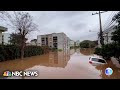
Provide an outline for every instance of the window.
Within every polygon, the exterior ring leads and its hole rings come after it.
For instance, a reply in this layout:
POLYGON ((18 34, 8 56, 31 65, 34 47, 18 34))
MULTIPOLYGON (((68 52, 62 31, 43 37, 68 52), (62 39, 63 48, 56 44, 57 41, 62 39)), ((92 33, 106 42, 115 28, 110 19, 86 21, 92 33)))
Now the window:
POLYGON ((106 63, 104 60, 100 59, 97 60, 102 63, 106 63))
POLYGON ((97 61, 98 63, 98 59, 96 58, 92 58, 92 61, 97 61))

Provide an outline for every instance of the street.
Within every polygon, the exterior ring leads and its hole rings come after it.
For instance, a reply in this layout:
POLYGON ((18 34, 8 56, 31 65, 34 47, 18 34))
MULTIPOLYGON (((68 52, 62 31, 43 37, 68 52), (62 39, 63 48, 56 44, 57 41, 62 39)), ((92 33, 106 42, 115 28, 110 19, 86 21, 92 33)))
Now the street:
POLYGON ((88 50, 79 52, 81 51, 78 49, 75 50, 73 49, 63 52, 64 51, 58 52, 50 52, 47 54, 46 54, 39 56, 35 56, 27 58, 24 58, 24 60, 14 60, 10 61, 0 62, 0 74, 4 73, 3 72, 3 71, 8 70, 12 71, 17 70, 34 70, 39 72, 39 75, 36 77, 8 77, 8 79, 14 78, 31 79, 120 79, 120 69, 116 67, 112 63, 110 60, 107 65, 92 66, 88 61, 90 56, 91 56, 88 50), (113 74, 110 76, 106 76, 104 72, 107 67, 111 67, 113 70, 113 74))

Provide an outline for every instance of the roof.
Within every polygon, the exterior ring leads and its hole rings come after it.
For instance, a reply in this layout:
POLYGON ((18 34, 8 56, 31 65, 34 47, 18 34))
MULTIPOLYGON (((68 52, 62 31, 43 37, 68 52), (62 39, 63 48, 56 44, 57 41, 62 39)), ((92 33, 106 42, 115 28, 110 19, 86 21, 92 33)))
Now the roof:
POLYGON ((2 26, 0 26, 0 31, 5 32, 3 31, 7 31, 7 28, 2 26))
POLYGON ((37 41, 37 39, 32 39, 31 42, 33 41, 37 41))

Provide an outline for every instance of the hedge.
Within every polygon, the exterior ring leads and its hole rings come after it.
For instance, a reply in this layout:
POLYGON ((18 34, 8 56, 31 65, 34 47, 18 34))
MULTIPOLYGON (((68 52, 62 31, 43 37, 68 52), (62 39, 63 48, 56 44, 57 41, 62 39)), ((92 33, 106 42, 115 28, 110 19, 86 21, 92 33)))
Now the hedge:
MULTIPOLYGON (((118 47, 113 44, 107 44, 105 45, 100 48, 95 48, 95 50, 94 54, 100 55, 101 56, 105 59, 108 59, 109 61, 110 57, 112 57, 116 54, 117 49, 115 48, 118 47)), ((118 54, 119 52, 120 51, 117 52, 118 54)))
MULTIPOLYGON (((0 45, 0 61, 4 61, 9 60, 19 59, 20 57, 21 52, 20 54, 20 52, 21 50, 19 46, 11 45, 0 45)), ((33 56, 40 55, 45 53, 45 50, 43 49, 49 49, 47 47, 45 48, 38 46, 26 46, 24 52, 24 57, 28 57, 33 56)))

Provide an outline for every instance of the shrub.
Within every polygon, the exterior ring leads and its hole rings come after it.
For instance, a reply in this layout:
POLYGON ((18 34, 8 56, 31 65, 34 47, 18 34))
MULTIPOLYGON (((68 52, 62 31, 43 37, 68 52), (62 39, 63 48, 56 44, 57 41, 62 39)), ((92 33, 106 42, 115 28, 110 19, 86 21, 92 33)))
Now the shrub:
MULTIPOLYGON (((0 45, 0 61, 12 60, 20 58, 20 56, 21 52, 20 54, 21 51, 19 46, 11 45, 0 45)), ((48 49, 47 47, 33 46, 26 46, 24 52, 24 57, 27 57, 39 55, 46 53, 45 51, 49 50, 48 49)))
POLYGON ((110 57, 114 56, 116 52, 115 47, 117 47, 113 44, 107 44, 105 45, 100 48, 95 48, 95 50, 94 54, 100 55, 105 59, 110 59, 110 57))
POLYGON ((95 48, 94 54, 101 55, 102 55, 101 52, 102 49, 100 48, 95 48))

